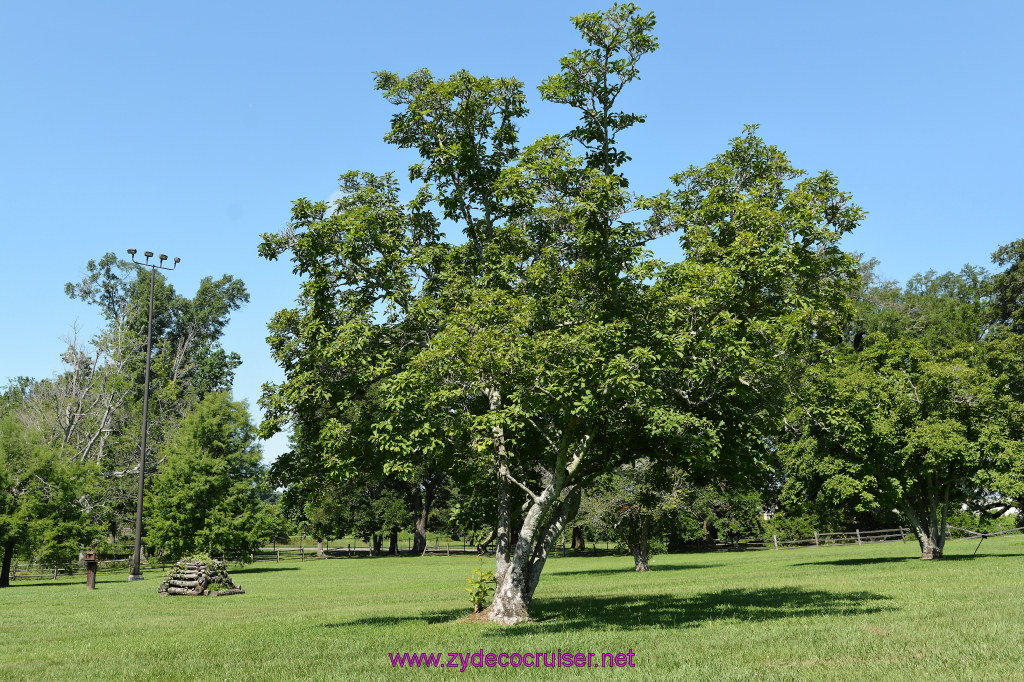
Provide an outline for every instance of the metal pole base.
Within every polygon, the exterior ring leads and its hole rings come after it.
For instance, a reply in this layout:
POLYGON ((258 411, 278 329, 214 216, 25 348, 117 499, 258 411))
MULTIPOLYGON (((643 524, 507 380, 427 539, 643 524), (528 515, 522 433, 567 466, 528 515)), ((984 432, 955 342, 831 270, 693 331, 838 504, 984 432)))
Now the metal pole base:
POLYGON ((140 581, 144 579, 142 574, 130 574, 128 578, 128 582, 135 581, 140 581))

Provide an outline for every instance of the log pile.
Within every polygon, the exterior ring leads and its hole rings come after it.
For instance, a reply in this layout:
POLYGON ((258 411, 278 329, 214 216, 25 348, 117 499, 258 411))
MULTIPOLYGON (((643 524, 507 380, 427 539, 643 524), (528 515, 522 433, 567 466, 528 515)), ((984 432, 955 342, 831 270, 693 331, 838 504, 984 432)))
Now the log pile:
POLYGON ((244 589, 234 584, 227 572, 224 563, 219 561, 214 561, 210 563, 178 561, 158 588, 158 593, 163 596, 172 595, 203 596, 223 596, 237 594, 244 594, 244 589))

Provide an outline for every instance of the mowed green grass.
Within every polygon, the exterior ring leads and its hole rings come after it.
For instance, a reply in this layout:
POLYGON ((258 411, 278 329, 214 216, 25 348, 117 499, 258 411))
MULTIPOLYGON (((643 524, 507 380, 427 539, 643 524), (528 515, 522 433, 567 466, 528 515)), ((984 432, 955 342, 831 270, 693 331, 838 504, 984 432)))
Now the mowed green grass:
POLYGON ((221 598, 159 597, 159 572, 148 572, 145 581, 128 583, 123 575, 101 574, 96 591, 85 590, 84 575, 57 581, 20 581, 0 592, 0 680, 75 679, 157 680, 402 679, 409 677, 492 678, 525 675, 535 679, 852 680, 921 679, 992 680, 1020 678, 1024 667, 1024 537, 987 539, 972 559, 976 541, 949 542, 946 560, 929 562, 917 560, 916 544, 656 556, 651 573, 634 574, 629 556, 551 558, 532 606, 535 622, 511 628, 456 621, 469 612, 465 579, 478 564, 473 557, 361 558, 263 564, 231 571, 247 594, 221 598), (494 652, 634 652, 635 668, 538 668, 394 669, 388 652, 494 652))

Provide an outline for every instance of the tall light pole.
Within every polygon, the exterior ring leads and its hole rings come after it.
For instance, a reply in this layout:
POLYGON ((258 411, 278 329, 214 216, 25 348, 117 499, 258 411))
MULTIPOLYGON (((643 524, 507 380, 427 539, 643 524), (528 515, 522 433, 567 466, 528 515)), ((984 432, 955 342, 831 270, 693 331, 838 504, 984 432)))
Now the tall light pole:
POLYGON ((169 258, 164 254, 158 255, 160 264, 148 262, 155 253, 148 251, 143 252, 147 262, 141 263, 135 260, 137 250, 133 248, 126 251, 132 256, 132 262, 151 268, 151 279, 147 333, 146 362, 144 379, 143 414, 140 454, 135 543, 132 563, 129 577, 129 581, 142 580, 141 567, 141 546, 143 523, 144 474, 145 469, 147 446, 149 384, 150 375, 153 307, 154 303, 155 269, 174 270, 181 259, 175 256, 171 269, 161 264, 169 258))

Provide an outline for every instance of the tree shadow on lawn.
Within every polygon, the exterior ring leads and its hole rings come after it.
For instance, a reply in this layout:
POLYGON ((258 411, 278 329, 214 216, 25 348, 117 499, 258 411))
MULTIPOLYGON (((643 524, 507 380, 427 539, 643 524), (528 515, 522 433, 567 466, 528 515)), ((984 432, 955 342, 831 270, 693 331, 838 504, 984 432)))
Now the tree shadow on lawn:
POLYGON ((426 612, 417 616, 373 616, 342 622, 321 624, 321 628, 334 628, 358 625, 385 626, 393 626, 405 623, 418 622, 429 624, 435 624, 455 621, 470 614, 471 610, 466 608, 426 612))
MULTIPOLYGON (((11 581, 8 588, 27 587, 52 587, 75 586, 84 589, 86 584, 84 576, 80 581, 71 582, 65 581, 58 582, 50 580, 44 581, 45 579, 37 581, 33 579, 21 579, 11 581)), ((106 583, 119 582, 111 580, 97 580, 97 585, 106 583)))
MULTIPOLYGON (((509 631, 518 634, 561 632, 575 628, 626 629, 697 627, 702 623, 714 621, 763 621, 812 616, 853 616, 895 610, 889 597, 869 592, 833 592, 786 587, 757 589, 730 589, 684 598, 663 594, 636 596, 593 597, 576 597, 536 600, 531 608, 532 621, 509 630, 493 628, 487 634, 500 637, 509 631)), ((427 612, 408 616, 376 616, 320 625, 324 628, 335 628, 355 625, 390 626, 418 622, 428 624, 450 623, 469 615, 469 608, 427 612)))
MULTIPOLYGON (((600 569, 590 570, 562 571, 552 570, 550 576, 604 575, 614 574, 623 575, 637 573, 629 568, 617 568, 615 569, 600 569)), ((719 567, 723 564, 705 564, 697 565, 687 564, 685 565, 654 565, 650 566, 650 572, 661 572, 687 570, 693 570, 719 567)))
POLYGON ((598 628, 629 629, 692 627, 711 621, 763 621, 812 616, 855 616, 896 609, 888 596, 867 592, 832 592, 791 587, 753 589, 729 589, 682 598, 664 594, 635 596, 597 597, 578 597, 537 600, 531 608, 532 622, 518 627, 516 632, 559 632, 575 628, 598 628))
POLYGON ((233 576, 237 574, 255 574, 276 572, 285 571, 295 571, 299 570, 298 567, 280 567, 276 566, 270 567, 260 567, 253 566, 246 568, 236 568, 228 570, 229 575, 233 576))
MULTIPOLYGON (((922 560, 917 556, 910 557, 887 557, 865 558, 847 559, 824 561, 815 561, 793 564, 793 566, 853 566, 908 562, 917 562, 922 560)), ((955 561, 968 561, 974 559, 1005 557, 1020 557, 1024 554, 990 554, 980 553, 976 555, 969 554, 947 555, 937 560, 930 560, 939 563, 955 561)))

